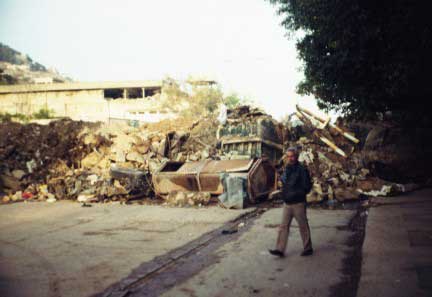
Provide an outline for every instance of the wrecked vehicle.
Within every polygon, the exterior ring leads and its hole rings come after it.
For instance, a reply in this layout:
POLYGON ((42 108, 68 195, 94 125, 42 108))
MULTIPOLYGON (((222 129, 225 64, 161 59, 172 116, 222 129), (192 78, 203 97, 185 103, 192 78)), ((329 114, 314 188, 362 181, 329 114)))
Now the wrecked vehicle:
POLYGON ((243 106, 233 110, 229 110, 228 117, 226 123, 218 127, 217 135, 224 157, 228 159, 246 159, 267 157, 273 164, 276 164, 282 156, 283 152, 283 126, 274 120, 271 116, 267 115, 256 109, 251 110, 249 106, 243 106))
POLYGON ((162 166, 158 172, 154 173, 152 179, 155 191, 157 195, 166 199, 175 192, 206 192, 212 195, 217 195, 222 205, 228 208, 240 208, 256 202, 260 199, 265 199, 275 189, 276 183, 276 172, 269 159, 257 158, 259 159, 237 160, 207 160, 196 162, 183 163, 181 162, 168 162, 162 166))
POLYGON ((283 149, 283 127, 269 116, 256 109, 252 109, 248 106, 242 106, 228 111, 227 120, 219 126, 216 135, 220 149, 220 160, 206 160, 186 163, 178 162, 168 162, 161 167, 159 171, 154 173, 152 179, 156 195, 170 201, 173 195, 175 200, 183 200, 183 195, 177 195, 178 192, 203 192, 218 196, 219 202, 223 207, 232 208, 241 208, 267 198, 271 192, 275 190, 277 185, 277 173, 275 167, 282 155, 283 149))

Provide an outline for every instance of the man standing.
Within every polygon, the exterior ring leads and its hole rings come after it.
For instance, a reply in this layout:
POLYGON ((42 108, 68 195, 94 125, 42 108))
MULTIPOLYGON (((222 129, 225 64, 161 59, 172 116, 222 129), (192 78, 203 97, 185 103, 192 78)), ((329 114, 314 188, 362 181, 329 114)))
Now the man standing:
POLYGON ((312 187, 310 176, 308 170, 298 162, 298 151, 294 148, 288 148, 286 155, 288 163, 281 177, 282 185, 282 198, 284 201, 282 222, 280 226, 275 250, 269 250, 270 254, 281 257, 284 257, 285 250, 287 244, 290 226, 293 218, 294 217, 298 223, 303 243, 303 251, 300 256, 309 256, 313 254, 310 230, 306 213, 306 196, 310 191, 312 187))

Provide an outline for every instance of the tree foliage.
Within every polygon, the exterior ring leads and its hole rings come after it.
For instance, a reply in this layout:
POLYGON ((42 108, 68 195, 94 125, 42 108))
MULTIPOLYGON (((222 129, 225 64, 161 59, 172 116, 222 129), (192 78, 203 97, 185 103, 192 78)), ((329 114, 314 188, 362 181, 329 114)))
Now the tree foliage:
POLYGON ((232 109, 237 107, 241 105, 252 105, 254 104, 253 100, 248 97, 237 94, 239 93, 234 92, 229 94, 223 99, 224 104, 228 107, 226 108, 232 109))
POLYGON ((166 78, 164 81, 163 94, 161 101, 161 107, 168 110, 178 113, 185 117, 193 117, 197 118, 211 114, 214 114, 219 106, 223 101, 223 94, 219 85, 211 86, 193 86, 189 88, 183 85, 171 78, 166 78))
POLYGON ((282 25, 290 32, 299 32, 302 37, 297 40, 297 50, 304 63, 304 71, 305 79, 298 85, 298 92, 302 94, 312 94, 317 98, 319 106, 326 109, 339 109, 347 114, 360 118, 390 111, 395 115, 402 115, 412 117, 419 113, 422 106, 431 98, 432 89, 428 73, 431 69, 432 32, 427 1, 392 0, 388 1, 354 0, 350 1, 336 0, 268 0, 277 6, 279 14, 285 16, 282 25))

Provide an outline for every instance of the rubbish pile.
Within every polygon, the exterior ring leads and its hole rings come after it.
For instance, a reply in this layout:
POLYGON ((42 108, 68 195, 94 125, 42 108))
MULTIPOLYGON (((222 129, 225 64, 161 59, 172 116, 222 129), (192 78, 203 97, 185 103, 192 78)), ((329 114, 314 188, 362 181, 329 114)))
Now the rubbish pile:
POLYGON ((300 129, 292 124, 287 126, 289 138, 285 146, 300 147, 299 160, 308 166, 313 182, 313 188, 307 197, 308 202, 317 202, 326 201, 330 203, 361 199, 364 196, 388 196, 412 190, 417 186, 412 184, 404 185, 388 182, 373 176, 364 163, 363 154, 359 147, 359 140, 344 127, 330 123, 330 119, 325 119, 303 108, 297 106, 296 116, 302 124, 300 129))
MULTIPOLYGON (((283 126, 261 111, 246 106, 227 111, 226 123, 220 125, 216 118, 165 120, 159 123, 145 124, 139 127, 133 127, 125 123, 111 125, 68 120, 58 120, 45 125, 8 122, 0 123, 0 195, 3 202, 20 201, 31 199, 53 202, 59 199, 76 200, 83 203, 92 202, 126 201, 143 197, 154 198, 155 194, 152 175, 168 161, 185 162, 207 160, 248 159, 266 156, 275 165, 281 160, 283 148, 298 146, 301 150, 299 159, 309 168, 313 181, 313 189, 307 198, 309 202, 360 200, 361 196, 386 196, 415 189, 415 184, 402 185, 387 182, 372 175, 370 170, 366 167, 358 139, 342 125, 332 124, 328 119, 320 117, 305 109, 298 107, 296 115, 301 124, 290 121, 283 126)), ((204 205, 210 202, 209 191, 196 194, 177 192, 170 193, 166 199, 167 203, 180 206, 193 205, 204 205)))
POLYGON ((154 197, 151 181, 151 174, 167 160, 188 161, 205 159, 216 153, 214 141, 209 135, 216 134, 216 127, 210 118, 190 123, 188 132, 166 128, 146 125, 140 128, 131 127, 125 124, 111 125, 98 124, 66 120, 54 121, 47 125, 29 124, 25 125, 12 122, 0 123, 0 192, 7 193, 2 197, 3 202, 37 199, 53 202, 57 199, 68 199, 89 202, 126 201, 140 197, 154 197), (129 169, 138 169, 139 176, 131 182, 130 175, 122 175, 121 170, 129 169))

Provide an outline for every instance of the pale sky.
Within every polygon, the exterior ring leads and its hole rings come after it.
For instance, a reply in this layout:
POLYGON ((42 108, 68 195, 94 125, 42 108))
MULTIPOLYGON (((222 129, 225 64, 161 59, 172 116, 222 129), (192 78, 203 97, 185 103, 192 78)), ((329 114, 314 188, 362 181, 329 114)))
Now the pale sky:
POLYGON ((39 62, 79 81, 107 81, 163 79, 166 75, 183 81, 190 75, 204 75, 213 78, 220 83, 225 94, 234 92, 252 99, 278 119, 294 111, 296 103, 316 111, 315 101, 311 98, 303 98, 295 93, 296 86, 302 78, 301 65, 295 49, 295 40, 287 39, 285 29, 280 26, 281 17, 276 14, 276 8, 264 0, 126 0, 120 1, 100 0, 0 0, 0 41, 21 52, 29 55, 35 61, 39 62))

